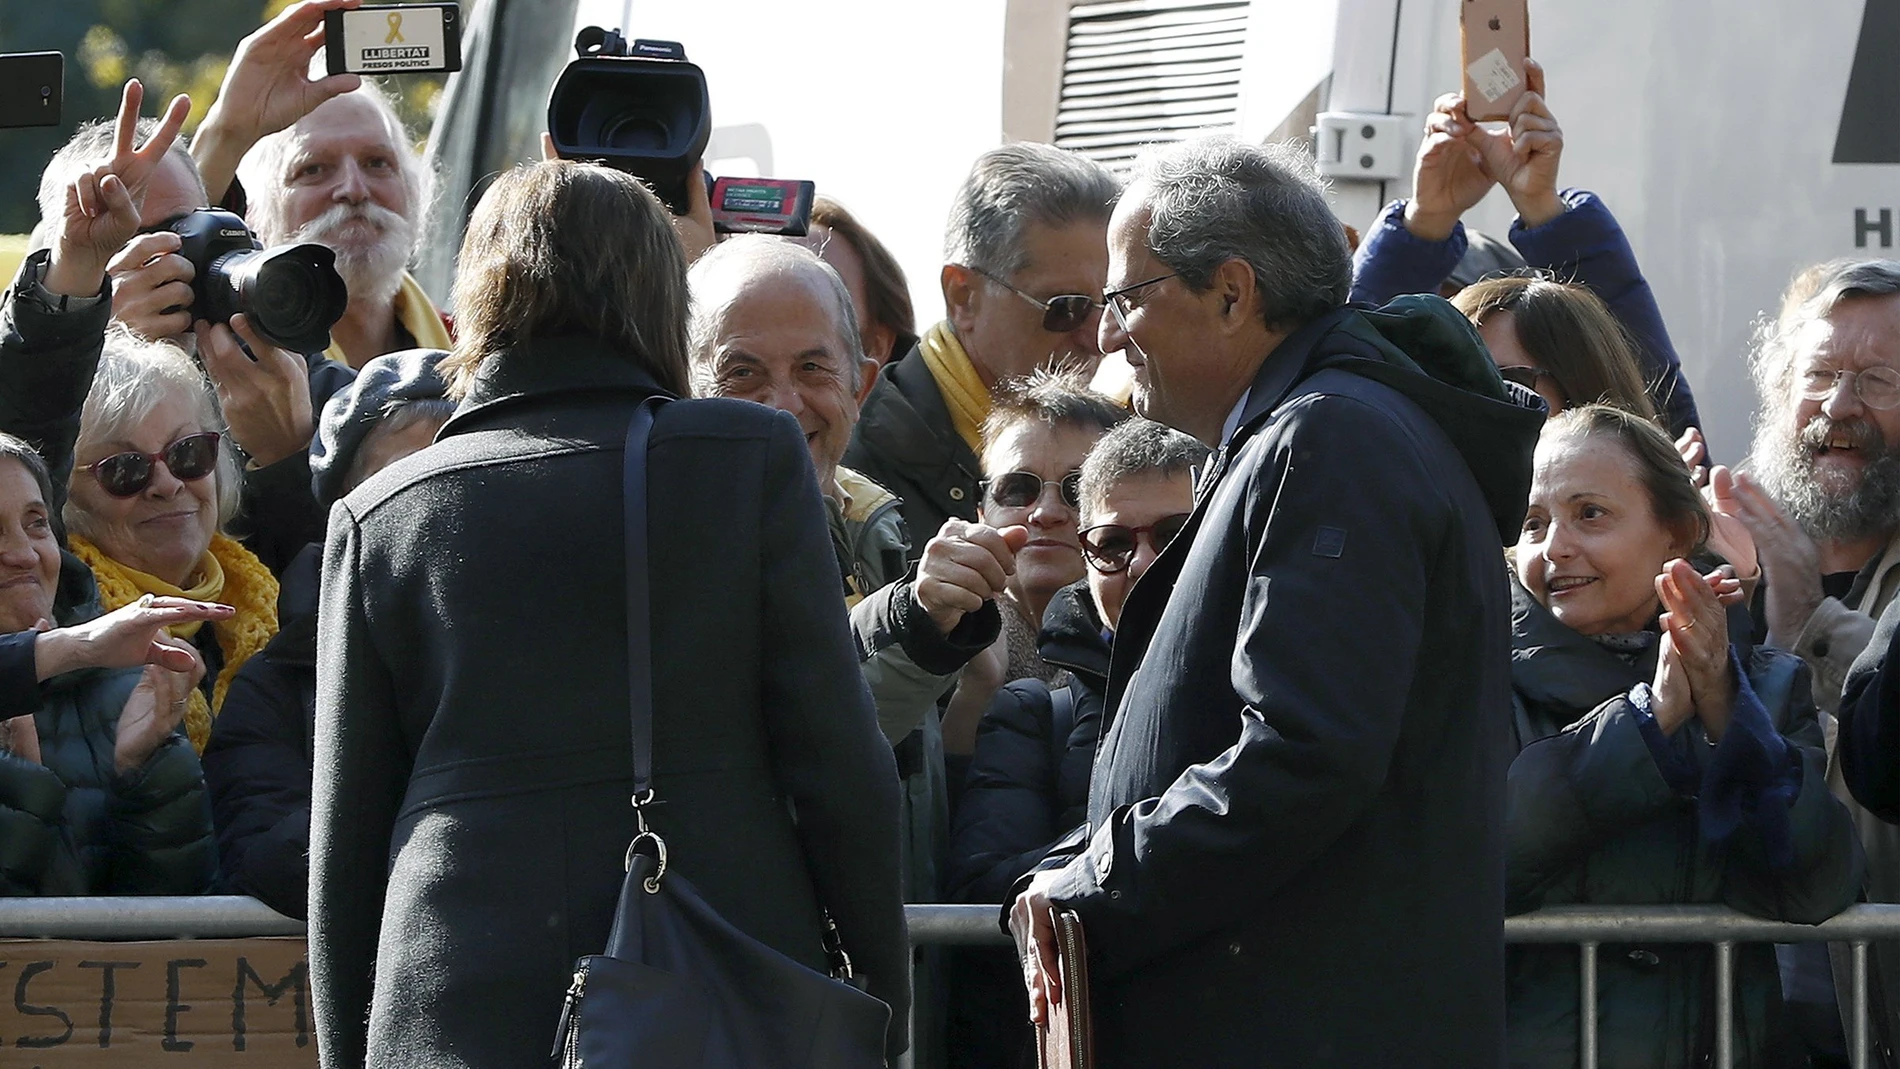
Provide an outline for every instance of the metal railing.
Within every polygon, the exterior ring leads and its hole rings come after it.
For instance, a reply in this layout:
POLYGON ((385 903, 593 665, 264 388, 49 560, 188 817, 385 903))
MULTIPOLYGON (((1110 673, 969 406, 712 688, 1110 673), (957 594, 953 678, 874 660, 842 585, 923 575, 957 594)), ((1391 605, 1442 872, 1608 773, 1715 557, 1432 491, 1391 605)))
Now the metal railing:
MULTIPOLYGON (((1868 951, 1871 940, 1900 940, 1900 904, 1864 904, 1849 909, 1817 926, 1758 919, 1721 906, 1557 906, 1504 920, 1507 944, 1573 944, 1580 948, 1580 1048, 1582 1069, 1596 1069, 1598 1062, 1597 956, 1601 945, 1635 943, 1708 943, 1714 947, 1716 967, 1716 1067, 1730 1069, 1733 1064, 1734 950, 1738 943, 1840 942, 1851 947, 1852 1011, 1847 1035, 1853 1069, 1870 1069, 1868 951)), ((248 896, 137 898, 0 898, 0 938, 108 939, 231 938, 304 934, 304 923, 278 914, 248 896)), ((994 906, 929 904, 905 906, 913 945, 1007 945, 1010 939, 998 928, 999 908, 994 906)))

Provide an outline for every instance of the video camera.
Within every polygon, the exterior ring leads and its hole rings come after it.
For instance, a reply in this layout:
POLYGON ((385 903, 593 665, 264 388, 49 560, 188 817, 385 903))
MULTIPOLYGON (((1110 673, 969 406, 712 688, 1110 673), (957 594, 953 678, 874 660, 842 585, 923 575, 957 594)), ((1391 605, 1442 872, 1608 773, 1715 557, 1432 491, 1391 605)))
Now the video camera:
POLYGON ((331 345, 329 330, 344 314, 348 301, 346 284, 335 268, 335 251, 316 243, 300 243, 265 250, 241 217, 225 210, 206 208, 185 214, 165 226, 182 238, 179 253, 194 266, 192 313, 196 319, 216 324, 228 322, 233 314, 243 313, 261 337, 272 344, 299 354, 322 352, 331 345))
MULTIPOLYGON (((688 179, 707 148, 711 131, 709 101, 703 69, 687 61, 682 44, 639 39, 629 44, 620 32, 589 26, 578 34, 575 45, 578 58, 568 64, 556 81, 548 104, 548 130, 560 158, 596 160, 639 177, 676 216, 689 212, 688 179)), ((810 181, 757 178, 706 178, 715 227, 721 233, 753 232, 800 236, 808 231, 814 187, 810 181)))

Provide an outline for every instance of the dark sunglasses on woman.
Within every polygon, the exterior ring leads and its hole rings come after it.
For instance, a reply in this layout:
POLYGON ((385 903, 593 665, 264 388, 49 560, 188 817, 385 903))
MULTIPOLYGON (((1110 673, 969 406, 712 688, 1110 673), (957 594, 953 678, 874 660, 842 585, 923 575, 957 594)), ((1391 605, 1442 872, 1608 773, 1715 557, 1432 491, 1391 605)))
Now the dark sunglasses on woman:
POLYGON ((206 477, 215 469, 218 460, 221 435, 217 432, 198 432, 178 438, 156 454, 130 451, 107 456, 84 468, 109 495, 122 498, 134 496, 144 491, 151 483, 158 463, 163 462, 174 477, 182 481, 193 481, 206 477))
POLYGON ((1539 380, 1549 378, 1557 387, 1559 392, 1568 397, 1568 392, 1553 373, 1543 368, 1526 365, 1515 365, 1498 368, 1501 378, 1536 392, 1539 380))
POLYGON ((1028 294, 989 272, 978 269, 972 270, 1043 310, 1042 329, 1055 333, 1067 333, 1077 329, 1087 322, 1092 312, 1105 306, 1102 301, 1080 294, 1071 294, 1054 296, 1045 301, 1028 294))
POLYGON ((1133 528, 1117 524, 1098 525, 1080 533, 1081 547, 1085 556, 1098 571, 1104 574, 1116 574, 1129 569, 1142 541, 1146 540, 1157 555, 1180 533, 1190 516, 1183 513, 1164 517, 1150 525, 1133 528))
POLYGON ((1014 471, 983 481, 983 492, 994 506, 1010 508, 1026 508, 1034 505, 1048 485, 1058 485, 1061 500, 1072 509, 1080 509, 1079 489, 1080 471, 1071 472, 1060 480, 1045 480, 1035 473, 1024 471, 1014 471))

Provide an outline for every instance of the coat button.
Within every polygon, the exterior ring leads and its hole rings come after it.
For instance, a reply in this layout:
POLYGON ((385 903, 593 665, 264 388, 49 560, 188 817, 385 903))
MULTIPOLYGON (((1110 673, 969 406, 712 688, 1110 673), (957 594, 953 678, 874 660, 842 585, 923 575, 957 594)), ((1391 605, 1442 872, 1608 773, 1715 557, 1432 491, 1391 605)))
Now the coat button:
POLYGON ((1229 945, 1226 951, 1232 956, 1240 956, 1242 953, 1242 945, 1236 942, 1229 945))
POLYGON ((1830 648, 1830 643, 1825 639, 1820 639, 1815 642, 1812 647, 1813 656, 1824 657, 1828 656, 1830 648))
POLYGON ((1106 881, 1110 874, 1113 862, 1112 853, 1105 851, 1098 855, 1096 862, 1096 872, 1099 881, 1106 881))
POLYGON ((1629 961, 1646 968, 1654 968, 1660 965, 1660 957, 1653 952, 1645 949, 1637 949, 1629 952, 1627 957, 1629 961))
POLYGON ((951 487, 948 492, 950 498, 954 501, 963 501, 967 493, 960 487, 951 487))

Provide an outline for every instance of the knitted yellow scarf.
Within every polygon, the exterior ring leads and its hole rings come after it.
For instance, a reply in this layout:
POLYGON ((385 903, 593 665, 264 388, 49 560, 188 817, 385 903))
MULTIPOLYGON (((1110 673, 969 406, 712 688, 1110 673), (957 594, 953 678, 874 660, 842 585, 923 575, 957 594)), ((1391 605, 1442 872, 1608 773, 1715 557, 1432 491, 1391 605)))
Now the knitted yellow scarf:
POLYGON ((943 321, 930 328, 920 342, 921 354, 946 403, 955 430, 974 453, 981 454, 981 429, 991 407, 991 395, 959 341, 943 321))
MULTIPOLYGON (((212 723, 237 672, 249 658, 263 648, 278 631, 276 608, 279 586, 276 579, 255 555, 227 535, 215 534, 197 573, 197 581, 190 588, 181 588, 112 560, 86 539, 76 535, 69 540, 72 552, 92 568, 105 611, 114 611, 146 594, 223 602, 237 610, 229 620, 212 624, 224 660, 208 704, 201 689, 191 691, 185 719, 186 731, 195 749, 201 754, 208 741, 212 723)), ((190 640, 202 625, 196 621, 168 628, 170 635, 190 640)))
MULTIPOLYGON (((453 343, 441 316, 420 285, 411 275, 405 272, 393 306, 400 323, 413 339, 417 347, 435 349, 450 349, 453 343)), ((333 342, 325 354, 327 358, 351 367, 360 367, 360 363, 351 361, 338 344, 333 342)))

